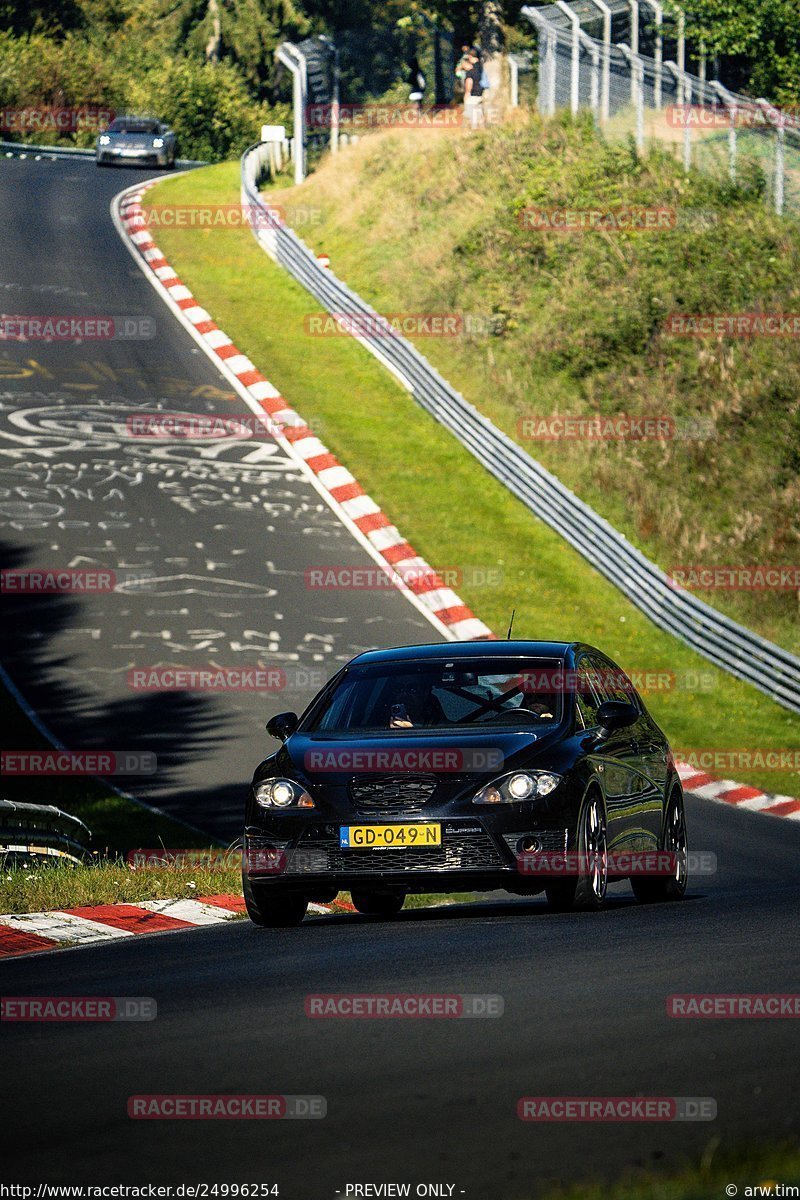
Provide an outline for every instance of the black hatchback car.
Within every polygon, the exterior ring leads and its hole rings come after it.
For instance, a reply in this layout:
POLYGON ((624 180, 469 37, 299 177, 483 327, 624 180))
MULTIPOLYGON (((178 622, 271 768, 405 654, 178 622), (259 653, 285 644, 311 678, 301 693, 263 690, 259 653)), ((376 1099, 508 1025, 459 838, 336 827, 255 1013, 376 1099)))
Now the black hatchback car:
POLYGON ((608 883, 629 878, 638 900, 680 900, 687 885, 687 843, 682 788, 667 740, 624 671, 599 651, 582 643, 478 641, 413 646, 363 653, 341 668, 300 716, 284 712, 270 719, 266 730, 284 744, 256 769, 246 808, 242 887, 249 916, 259 926, 299 924, 310 901, 327 902, 346 889, 360 913, 386 917, 398 914, 408 893, 502 889, 527 896, 544 891, 554 909, 601 908, 608 883))

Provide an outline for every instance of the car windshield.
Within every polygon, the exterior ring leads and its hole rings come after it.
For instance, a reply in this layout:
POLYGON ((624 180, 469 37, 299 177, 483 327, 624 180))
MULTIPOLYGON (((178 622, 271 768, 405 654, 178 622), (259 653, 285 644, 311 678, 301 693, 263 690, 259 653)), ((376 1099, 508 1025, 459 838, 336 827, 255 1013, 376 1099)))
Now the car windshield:
POLYGON ((504 727, 537 730, 560 721, 561 703, 557 682, 563 664, 558 660, 484 658, 473 660, 429 660, 418 662, 377 663, 351 667, 318 709, 313 709, 304 725, 304 731, 333 734, 387 731, 430 730, 447 731, 457 727, 504 727))
POLYGON ((139 118, 117 118, 110 124, 108 132, 117 133, 158 134, 160 130, 159 122, 155 120, 139 118))

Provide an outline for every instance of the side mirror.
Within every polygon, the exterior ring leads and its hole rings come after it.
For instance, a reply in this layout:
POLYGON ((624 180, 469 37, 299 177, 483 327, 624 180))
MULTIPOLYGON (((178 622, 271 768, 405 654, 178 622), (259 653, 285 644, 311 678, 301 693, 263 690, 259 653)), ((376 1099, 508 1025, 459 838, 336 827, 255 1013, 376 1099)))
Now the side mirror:
POLYGON ((266 723, 266 730, 269 734, 282 742, 286 741, 291 734, 296 729, 299 722, 298 716, 293 712, 284 712, 274 716, 266 723))
POLYGON ((601 736, 606 737, 617 730, 632 726, 638 719, 640 714, 636 706, 630 703, 618 701, 606 701, 600 705, 597 714, 598 724, 601 736))

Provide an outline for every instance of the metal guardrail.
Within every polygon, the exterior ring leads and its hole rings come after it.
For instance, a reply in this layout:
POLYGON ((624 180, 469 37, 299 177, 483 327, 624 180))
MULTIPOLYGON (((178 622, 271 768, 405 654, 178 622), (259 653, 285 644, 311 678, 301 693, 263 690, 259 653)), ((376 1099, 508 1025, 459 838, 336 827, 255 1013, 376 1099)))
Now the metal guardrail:
MULTIPOLYGON (((465 446, 475 458, 535 515, 552 528, 661 629, 672 634, 720 668, 757 687, 787 709, 800 713, 800 659, 747 629, 688 592, 678 589, 670 578, 597 513, 474 408, 433 368, 414 346, 402 337, 357 337, 400 380, 416 401, 465 446)), ((251 223, 255 237, 268 254, 332 313, 360 314, 375 322, 379 315, 328 268, 322 267, 314 254, 291 229, 270 213, 259 197, 258 146, 246 150, 241 161, 242 202, 264 209, 264 222, 251 223)))
POLYGON ((64 812, 56 807, 0 800, 0 860, 20 856, 53 857, 81 863, 89 854, 90 830, 80 819, 64 812))
MULTIPOLYGON (((52 158, 72 158, 81 159, 94 158, 96 152, 94 148, 89 148, 50 146, 4 141, 0 141, 0 156, 9 157, 18 156, 52 158)), ((175 168, 184 168, 207 165, 204 161, 176 159, 175 168)), ((130 165, 136 165, 132 160, 130 165)))

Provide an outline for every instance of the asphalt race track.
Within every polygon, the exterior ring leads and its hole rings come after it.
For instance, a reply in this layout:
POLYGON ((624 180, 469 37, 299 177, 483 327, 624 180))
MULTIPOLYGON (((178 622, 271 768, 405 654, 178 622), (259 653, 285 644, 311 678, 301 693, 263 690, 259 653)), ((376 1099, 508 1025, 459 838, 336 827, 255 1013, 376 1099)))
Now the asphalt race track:
MULTIPOLYGON (((792 1020, 678 1020, 667 1017, 666 998, 673 993, 784 993, 797 990, 800 937, 798 906, 800 824, 688 799, 689 844, 717 855, 717 873, 694 879, 682 905, 636 906, 626 885, 614 888, 604 913, 553 915, 541 900, 490 899, 468 906, 408 913, 388 922, 348 915, 308 919, 295 931, 261 931, 245 922, 8 960, 1 967, 4 995, 152 996, 158 1017, 149 1023, 3 1025, 4 1182, 276 1183, 287 1200, 335 1200, 351 1183, 436 1183, 474 1200, 524 1200, 552 1180, 618 1175, 628 1168, 678 1165, 718 1143, 725 1149, 798 1138, 800 1036, 792 1020), (311 993, 421 992, 499 994, 505 1005, 499 1018, 444 1020, 318 1020, 306 1018, 303 999, 311 993), (522 1096, 712 1097, 718 1114, 711 1122, 597 1124, 522 1123, 515 1112, 522 1096), (126 1115, 130 1095, 171 1094, 324 1095, 328 1112, 324 1120, 136 1121, 126 1115)), ((358 562, 360 553, 289 466, 271 474, 267 503, 281 495, 280 511, 194 511, 145 483, 123 490, 121 525, 99 533, 93 523, 105 510, 95 501, 63 505, 91 522, 88 530, 59 529, 60 515, 40 510, 41 523, 9 519, 4 535, 12 550, 36 564, 75 557, 158 565, 160 553, 181 559, 168 574, 232 578, 241 588, 226 607, 202 587, 176 595, 143 593, 52 605, 52 622, 39 646, 32 629, 51 609, 32 607, 28 635, 2 648, 14 681, 66 741, 89 730, 99 745, 110 732, 151 748, 147 725, 169 719, 164 696, 126 696, 124 678, 135 632, 169 628, 188 645, 193 628, 214 627, 233 640, 246 618, 259 631, 278 631, 280 651, 301 654, 300 665, 326 667, 364 645, 430 637, 420 618, 398 595, 306 593, 302 571, 313 561, 358 562), (241 585, 265 586, 264 560, 273 562, 275 596, 245 597, 241 585)), ((150 344, 4 347, 4 427, 10 441, 30 428, 14 415, 35 408, 39 425, 60 406, 108 408, 157 399, 186 411, 227 404, 222 383, 167 315, 121 245, 107 215, 108 198, 132 177, 71 164, 2 163, 2 278, 24 289, 55 285, 86 293, 80 297, 23 291, 9 312, 64 305, 154 316, 160 336, 150 344), (114 369, 87 380, 88 362, 114 369), (29 359, 40 365, 21 377, 11 373, 29 359)), ((178 699, 171 774, 150 786, 160 805, 187 814, 196 787, 195 821, 222 832, 235 825, 235 794, 263 743, 264 697, 178 699)), ((37 457, 5 458, 4 473, 35 473, 37 457)), ((58 463, 82 462, 78 448, 59 452, 58 463)))
POLYGON ((340 593, 307 587, 305 570, 319 566, 375 566, 310 484, 267 433, 244 440, 169 442, 128 436, 128 417, 156 412, 246 416, 245 407, 143 277, 112 224, 108 207, 114 194, 154 173, 96 168, 92 161, 0 161, 0 304, 5 313, 32 315, 91 315, 147 319, 141 340, 0 343, 0 553, 4 567, 110 569, 117 575, 117 591, 92 595, 4 597, 0 659, 20 692, 67 747, 155 752, 159 763, 156 775, 116 781, 135 794, 229 841, 240 833, 244 789, 254 766, 274 744, 264 732, 265 717, 282 709, 301 709, 340 663, 369 647, 439 640, 435 628, 395 590, 340 593), (153 692, 130 687, 129 670, 150 667, 254 667, 259 661, 285 673, 287 685, 278 692, 153 692))
POLYGON ((696 801, 689 806, 690 838, 718 853, 719 873, 694 885, 682 905, 637 907, 625 886, 602 914, 552 915, 539 899, 405 913, 392 923, 352 916, 308 920, 294 931, 260 931, 248 923, 136 939, 5 962, 1 987, 6 995, 148 995, 158 1000, 156 1022, 85 1025, 4 1024, 2 1088, 7 1089, 5 1179, 72 1182, 276 1182, 289 1200, 331 1200, 351 1182, 450 1182, 474 1200, 513 1200, 534 1194, 546 1179, 615 1174, 632 1165, 662 1166, 699 1153, 716 1137, 729 1147, 798 1136, 797 1023, 789 1020, 682 1020, 666 1017, 667 994, 796 991, 798 958, 797 875, 800 829, 794 824, 696 801), (713 1123, 647 1124, 523 1124, 515 1115, 520 1096, 633 1095, 714 1097, 719 1114, 713 1123), (131 1094, 278 1094, 326 1096, 329 1115, 320 1121, 133 1121, 125 1115, 131 1094), (501 994, 506 1006, 501 1018, 444 1020, 320 1020, 303 1015, 308 993, 419 992, 501 994))

